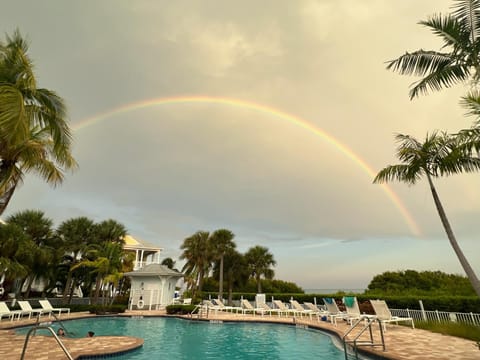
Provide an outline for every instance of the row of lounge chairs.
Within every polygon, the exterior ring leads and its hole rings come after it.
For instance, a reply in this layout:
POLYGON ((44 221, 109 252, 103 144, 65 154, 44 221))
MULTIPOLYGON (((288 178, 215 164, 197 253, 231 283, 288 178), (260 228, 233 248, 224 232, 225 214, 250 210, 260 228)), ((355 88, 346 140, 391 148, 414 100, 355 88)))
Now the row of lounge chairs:
POLYGON ((302 305, 297 301, 292 299, 290 302, 290 307, 279 300, 273 300, 274 307, 273 308, 265 303, 257 303, 255 308, 247 299, 242 299, 240 306, 227 306, 220 300, 204 300, 203 306, 214 312, 222 311, 226 311, 244 314, 250 313, 254 315, 259 314, 262 316, 266 315, 289 316, 297 316, 295 317, 309 316, 312 320, 314 316, 319 320, 325 320, 329 321, 336 326, 339 319, 346 321, 351 325, 354 321, 371 318, 379 321, 386 331, 386 324, 393 322, 397 323, 402 322, 409 322, 414 329, 414 323, 413 318, 393 316, 384 300, 369 300, 372 306, 375 314, 361 314, 357 299, 353 296, 342 298, 346 311, 341 312, 334 298, 323 298, 324 306, 320 307, 312 303, 306 302, 302 305))
POLYGON ((57 312, 59 316, 63 313, 70 313, 70 308, 54 308, 48 300, 38 300, 42 308, 32 308, 31 304, 27 301, 19 301, 17 302, 20 308, 19 310, 11 310, 8 306, 6 302, 0 302, 0 320, 3 318, 8 318, 11 322, 15 319, 20 320, 24 316, 28 316, 29 320, 33 316, 37 316, 48 315, 50 318, 53 313, 57 312))

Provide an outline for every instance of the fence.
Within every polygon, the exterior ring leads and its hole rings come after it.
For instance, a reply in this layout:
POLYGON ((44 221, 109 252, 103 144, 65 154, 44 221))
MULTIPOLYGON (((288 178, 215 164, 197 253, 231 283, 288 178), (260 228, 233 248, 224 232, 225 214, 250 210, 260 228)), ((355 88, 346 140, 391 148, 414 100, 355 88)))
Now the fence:
POLYGON ((473 325, 480 326, 480 314, 476 313, 464 313, 452 312, 425 310, 396 309, 390 309, 393 316, 406 317, 411 317, 416 321, 420 321, 445 322, 443 323, 451 322, 455 322, 469 324, 473 325))

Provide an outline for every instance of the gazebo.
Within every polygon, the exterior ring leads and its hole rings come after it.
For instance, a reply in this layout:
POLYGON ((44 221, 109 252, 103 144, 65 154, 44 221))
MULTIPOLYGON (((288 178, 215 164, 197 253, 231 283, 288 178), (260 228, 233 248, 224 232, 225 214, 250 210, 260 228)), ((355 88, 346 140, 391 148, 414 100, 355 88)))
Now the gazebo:
POLYGON ((157 263, 147 265, 131 272, 125 273, 131 280, 131 287, 129 301, 129 309, 140 309, 157 310, 166 306, 173 302, 175 291, 175 287, 179 279, 183 277, 183 274, 175 270, 170 269, 163 265, 157 263))

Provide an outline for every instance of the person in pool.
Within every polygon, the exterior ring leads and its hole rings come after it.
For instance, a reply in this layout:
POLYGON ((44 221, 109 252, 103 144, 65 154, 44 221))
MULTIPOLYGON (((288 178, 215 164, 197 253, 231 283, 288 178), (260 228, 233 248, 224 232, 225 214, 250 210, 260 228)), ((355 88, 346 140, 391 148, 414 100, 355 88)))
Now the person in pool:
POLYGON ((95 333, 93 331, 89 331, 88 330, 87 337, 93 337, 95 333))
POLYGON ((57 336, 63 337, 65 336, 65 332, 63 328, 59 328, 57 331, 57 336))

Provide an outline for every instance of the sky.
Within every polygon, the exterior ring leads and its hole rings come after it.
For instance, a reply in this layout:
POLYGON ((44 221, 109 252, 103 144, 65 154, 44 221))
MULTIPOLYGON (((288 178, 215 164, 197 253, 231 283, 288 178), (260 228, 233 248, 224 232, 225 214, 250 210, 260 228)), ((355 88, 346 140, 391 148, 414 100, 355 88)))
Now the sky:
MULTIPOLYGON (((58 226, 62 221, 84 215, 98 222, 112 218, 124 224, 131 235, 163 247, 162 256, 178 260, 181 242, 198 230, 213 231, 224 227, 234 232, 238 250, 244 252, 254 245, 266 246, 276 259, 275 278, 294 282, 306 289, 363 289, 377 273, 401 270, 435 270, 464 274, 443 230, 426 181, 410 186, 393 182, 387 187, 371 183, 375 174, 385 166, 396 163, 394 135, 401 132, 421 139, 434 130, 453 132, 470 127, 474 119, 467 117, 458 100, 468 89, 461 85, 412 100, 408 96, 409 86, 415 79, 385 70, 387 61, 419 48, 439 50, 442 42, 417 22, 433 14, 450 12, 451 0, 245 0, 241 1, 209 0, 122 0, 46 1, 2 0, 0 16, 1 38, 18 28, 28 40, 39 86, 53 90, 65 99, 74 138, 73 153, 79 164, 77 172, 67 174, 63 185, 54 189, 30 174, 13 197, 4 217, 25 209, 40 209, 58 226)), ((480 244, 477 240, 480 211, 480 173, 436 180, 437 189, 461 246, 474 269, 480 273, 480 244)))

